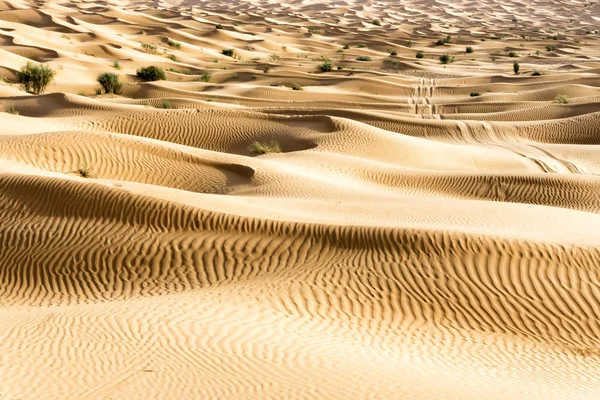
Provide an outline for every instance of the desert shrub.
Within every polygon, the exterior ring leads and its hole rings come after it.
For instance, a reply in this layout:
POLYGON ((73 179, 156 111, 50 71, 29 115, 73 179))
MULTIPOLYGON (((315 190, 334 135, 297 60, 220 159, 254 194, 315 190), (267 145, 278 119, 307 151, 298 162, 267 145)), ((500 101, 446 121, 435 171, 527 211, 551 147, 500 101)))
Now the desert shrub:
POLYGON ((161 103, 161 104, 160 108, 167 109, 172 109, 174 108, 170 102, 168 100, 164 99, 163 99, 161 103))
POLYGON ((222 52, 223 55, 233 57, 234 53, 234 49, 223 49, 222 52))
POLYGON ((447 36, 447 37, 443 39, 439 39, 435 44, 439 46, 444 45, 451 42, 452 39, 450 35, 447 36))
POLYGON ((357 48, 366 48, 367 46, 366 44, 362 43, 360 44, 359 45, 358 43, 357 48))
POLYGON ((478 92, 471 92, 470 95, 471 97, 475 97, 480 96, 480 93, 478 92))
POLYGON ((344 44, 343 47, 343 49, 347 50, 348 49, 351 47, 347 44, 344 44))
POLYGON ((389 51, 390 56, 397 56, 397 52, 396 50, 393 50, 389 51))
POLYGON ((172 54, 168 54, 170 55, 165 56, 169 59, 175 62, 179 61, 178 60, 176 56, 172 54))
POLYGON ((200 80, 207 83, 210 81, 211 77, 211 73, 209 72, 205 72, 201 75, 200 80))
POLYGON ((322 72, 330 72, 332 69, 332 64, 330 60, 328 59, 324 59, 324 62, 318 66, 319 70, 322 72))
POLYGON ((551 45, 546 45, 546 50, 549 52, 551 52, 555 50, 555 46, 551 45))
POLYGON ((410 41, 406 41, 405 44, 406 47, 411 48, 413 43, 413 42, 409 40, 410 41))
POLYGON ((557 95, 555 99, 558 103, 563 104, 568 104, 568 99, 566 95, 557 95))
POLYGON ((253 155, 259 155, 271 153, 280 153, 281 151, 280 144, 275 141, 265 142, 267 143, 256 142, 252 143, 249 147, 249 152, 253 155))
POLYGON ((151 54, 156 53, 157 49, 158 48, 154 45, 150 44, 142 43, 141 46, 144 51, 151 54))
POLYGON ((281 58, 278 54, 270 54, 269 57, 270 60, 276 62, 280 62, 281 58))
POLYGON ((321 31, 317 28, 311 27, 312 28, 308 28, 308 33, 312 35, 313 34, 319 34, 320 32, 321 31))
POLYGON ((90 167, 86 164, 86 165, 81 166, 75 171, 80 177, 85 178, 92 178, 92 171, 90 167))
POLYGON ((168 38, 167 43, 170 47, 177 49, 180 49, 181 45, 179 42, 176 42, 168 38))
POLYGON ((520 66, 518 62, 514 62, 513 65, 513 70, 515 74, 518 74, 520 69, 520 66))
POLYGON ((539 76, 543 75, 541 73, 537 71, 533 71, 532 74, 532 76, 539 76))
POLYGON ((512 51, 510 51, 508 55, 513 58, 518 56, 518 54, 516 52, 512 51))
POLYGON ((371 58, 367 56, 359 56, 355 58, 357 59, 355 60, 360 61, 371 61, 371 58))
POLYGON ((439 59, 442 64, 446 64, 454 62, 454 57, 447 54, 443 54, 439 56, 439 59))
POLYGON ((392 67, 395 72, 397 72, 398 71, 400 66, 400 62, 396 61, 393 61, 392 63, 392 67))
POLYGON ((424 53, 422 51, 418 51, 416 54, 416 58, 421 59, 425 58, 424 57, 424 53))
POLYGON ((55 71, 50 66, 44 65, 36 65, 30 62, 28 62, 21 70, 18 74, 18 81, 26 92, 38 95, 39 94, 44 93, 47 87, 53 80, 55 76, 55 71))
POLYGON ((373 19, 371 22, 372 24, 377 26, 381 26, 381 22, 377 19, 373 19))
POLYGON ((115 60, 112 65, 114 69, 120 70, 121 68, 121 66, 118 60, 115 60))
POLYGON ((117 74, 110 72, 106 72, 98 75, 97 81, 102 87, 105 93, 119 94, 122 88, 122 84, 117 74))
POLYGON ((263 68, 263 72, 266 74, 269 73, 270 69, 270 67, 265 65, 263 68))
POLYGON ((20 113, 17 109, 13 107, 8 107, 10 108, 7 108, 5 112, 11 114, 15 115, 19 115, 20 113))
POLYGON ((218 24, 214 27, 219 30, 225 29, 224 28, 222 24, 218 24))
POLYGON ((143 67, 137 70, 136 73, 137 77, 141 79, 146 81, 150 81, 165 80, 166 76, 165 71, 161 67, 153 66, 143 67))
POLYGON ((465 53, 473 53, 474 51, 473 47, 469 46, 467 46, 465 51, 467 52, 465 53))
POLYGON ((344 68, 344 66, 340 65, 338 65, 337 68, 337 70, 343 70, 344 68))

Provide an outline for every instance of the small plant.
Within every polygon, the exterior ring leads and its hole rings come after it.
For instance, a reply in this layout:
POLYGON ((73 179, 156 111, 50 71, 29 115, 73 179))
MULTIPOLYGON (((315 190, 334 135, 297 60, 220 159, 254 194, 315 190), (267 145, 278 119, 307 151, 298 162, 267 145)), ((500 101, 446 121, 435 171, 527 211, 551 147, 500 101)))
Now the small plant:
POLYGON ((275 141, 271 141, 267 143, 255 142, 249 146, 249 152, 253 155, 260 155, 272 153, 280 153, 281 151, 280 144, 275 141))
POLYGON ((551 52, 555 50, 555 46, 551 45, 546 45, 546 50, 549 52, 551 52))
POLYGON ((178 60, 176 56, 172 54, 168 54, 170 55, 165 56, 169 59, 175 62, 179 61, 178 60))
POLYGON ((513 65, 513 70, 515 74, 519 74, 520 66, 518 62, 514 62, 513 65))
POLYGON ((377 19, 374 19, 370 22, 374 25, 377 26, 381 26, 381 22, 377 19))
POLYGON ((110 94, 110 93, 115 94, 119 94, 121 90, 122 86, 119 77, 114 73, 110 72, 106 72, 98 75, 97 81, 102 87, 105 93, 110 94))
POLYGON ((467 52, 465 53, 473 53, 474 51, 473 47, 469 46, 467 46, 465 51, 467 52))
POLYGON ((302 87, 295 83, 294 82, 291 86, 292 90, 297 91, 302 90, 302 87))
POLYGON ((281 58, 278 54, 270 54, 269 57, 270 60, 276 62, 280 62, 281 58))
POLYGON ((439 39, 436 43, 436 45, 441 46, 450 43, 452 39, 450 35, 447 36, 447 37, 443 39, 439 39))
POLYGON ((311 27, 309 28, 308 29, 308 33, 312 35, 315 34, 319 34, 320 32, 321 31, 317 28, 311 27))
POLYGON ((10 107, 6 109, 6 113, 12 114, 15 115, 19 115, 20 113, 17 109, 13 107, 10 107))
POLYGON ((424 53, 422 51, 418 51, 416 54, 416 58, 421 59, 425 58, 424 57, 424 53))
POLYGON ((357 59, 355 60, 363 62, 367 61, 371 61, 371 58, 367 56, 359 56, 355 58, 357 59))
POLYGON ((153 66, 143 67, 137 70, 136 73, 137 77, 141 79, 146 81, 150 81, 165 80, 166 76, 165 72, 162 68, 152 65, 153 66))
POLYGON ((392 50, 390 51, 389 52, 390 56, 397 56, 397 54, 398 54, 396 50, 392 50))
POLYGON ((568 104, 569 102, 569 101, 566 95, 557 95, 555 99, 558 103, 563 104, 568 104))
POLYGON ((234 49, 223 49, 222 52, 222 54, 226 56, 233 57, 234 53, 234 49))
POLYGON ((53 80, 55 76, 55 71, 50 66, 44 65, 36 65, 30 62, 28 62, 21 70, 18 74, 18 81, 26 92, 38 95, 45 92, 46 88, 53 80))
POLYGON ((95 90, 95 94, 97 95, 101 95, 102 93, 102 88, 96 88, 95 90))
POLYGON ((357 48, 366 48, 367 46, 366 44, 362 43, 360 44, 359 45, 358 43, 357 48))
POLYGON ((114 69, 120 70, 121 68, 121 66, 118 60, 115 60, 112 65, 114 69))
POLYGON ((510 51, 508 55, 509 55, 509 57, 513 58, 518 56, 518 54, 516 52, 512 51, 510 51))
POLYGON ((80 167, 75 171, 80 177, 85 178, 92 178, 92 172, 90 167, 86 164, 80 167))
POLYGON ((440 63, 442 64, 446 64, 454 62, 454 57, 447 54, 443 54, 439 56, 440 63))
POLYGON ((318 66, 319 70, 322 72, 330 72, 332 69, 332 64, 330 60, 326 58, 325 58, 323 63, 318 66))
POLYGON ((395 72, 398 72, 400 66, 400 62, 396 61, 393 61, 392 63, 392 67, 395 72))
POLYGON ((179 42, 176 42, 168 38, 167 43, 171 48, 180 49, 181 45, 179 42))
POLYGON ((342 49, 346 50, 350 48, 351 47, 347 44, 344 44, 342 48, 342 49))
POLYGON ((210 81, 211 77, 211 73, 207 71, 208 72, 205 72, 201 75, 200 80, 206 83, 208 83, 210 81))
POLYGON ((164 99, 163 99, 161 103, 161 104, 160 108, 167 109, 172 109, 174 108, 170 102, 168 100, 164 99))
POLYGON ((337 70, 343 70, 344 68, 344 66, 340 65, 338 65, 337 68, 337 70))
POLYGON ((409 40, 410 41, 406 41, 405 44, 406 47, 411 48, 413 43, 413 42, 409 40))
POLYGON ((532 76, 539 76, 543 75, 541 73, 537 71, 533 71, 532 76))
POLYGON ((222 24, 218 24, 214 27, 218 30, 220 30, 224 29, 223 25, 222 24))
POLYGON ((540 51, 538 50, 537 49, 535 54, 538 56, 540 55, 540 51))
POLYGON ((480 93, 478 92, 471 92, 470 95, 471 97, 475 97, 480 96, 480 93))
POLYGON ((144 52, 152 54, 156 53, 157 49, 158 48, 154 45, 145 43, 142 43, 141 46, 144 52))

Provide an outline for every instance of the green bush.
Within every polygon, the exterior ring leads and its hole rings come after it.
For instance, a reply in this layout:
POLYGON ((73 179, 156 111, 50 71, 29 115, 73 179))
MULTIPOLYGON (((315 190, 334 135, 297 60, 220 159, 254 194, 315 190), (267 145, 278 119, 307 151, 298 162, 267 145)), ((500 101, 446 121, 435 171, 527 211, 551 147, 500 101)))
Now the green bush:
POLYGON ((117 74, 110 72, 106 72, 98 75, 97 81, 102 87, 105 93, 119 94, 122 88, 122 84, 117 74))
POLYGON ((55 76, 55 71, 50 66, 44 65, 36 65, 30 62, 28 62, 21 70, 18 74, 18 81, 26 92, 38 95, 39 94, 44 93, 47 87, 53 80, 55 76))
POLYGON ((551 45, 546 45, 546 50, 549 52, 551 52, 555 50, 555 46, 551 45))
POLYGON ((520 69, 520 66, 518 62, 514 62, 513 65, 513 70, 515 74, 518 74, 520 69))
POLYGON ((328 59, 324 59, 324 62, 318 66, 319 70, 322 72, 330 72, 332 69, 332 64, 330 60, 328 59))
POLYGON ((234 49, 223 49, 222 52, 222 54, 226 56, 233 57, 234 53, 234 49))
POLYGON ((539 76, 543 75, 541 73, 537 71, 533 71, 532 76, 539 76))
POLYGON ((161 104, 161 108, 166 109, 172 109, 174 108, 170 102, 168 100, 164 99, 163 99, 161 104))
POLYGON ((418 51, 416 54, 416 58, 421 59, 425 58, 424 57, 424 53, 422 51, 418 51))
POLYGON ((516 52, 512 51, 508 53, 509 57, 513 58, 518 56, 518 54, 516 52))
POLYGON ((166 76, 165 72, 162 68, 152 65, 153 66, 143 67, 137 70, 136 73, 137 77, 141 79, 146 81, 150 81, 165 80, 166 76))
POLYGON ((366 48, 367 46, 366 44, 362 43, 360 44, 359 45, 358 43, 357 48, 366 48))
POLYGON ((568 99, 566 95, 557 95, 555 99, 558 103, 563 104, 568 104, 568 99))
POLYGON ((451 40, 452 40, 450 35, 447 36, 447 37, 443 39, 439 39, 435 44, 439 46, 444 45, 451 42, 451 40))
POLYGON ((379 20, 375 19, 374 18, 371 22, 372 24, 377 26, 381 26, 381 22, 379 20))
POLYGON ((118 60, 115 60, 112 65, 114 69, 120 70, 121 68, 121 66, 118 60))
POLYGON ((214 27, 216 27, 216 29, 220 30, 224 29, 223 25, 222 24, 218 24, 214 27))
POLYGON ((473 47, 469 46, 467 47, 466 48, 466 53, 473 53, 474 51, 473 47))
POLYGON ((475 97, 480 96, 480 93, 478 92, 471 92, 470 95, 471 97, 475 97))
POLYGON ((157 47, 153 45, 144 43, 140 45, 145 52, 153 54, 156 53, 157 49, 157 47))
POLYGON ((396 50, 393 50, 389 51, 390 56, 397 56, 397 52, 396 50))
POLYGON ((255 142, 249 146, 249 152, 253 155, 259 155, 271 153, 280 153, 281 151, 280 144, 275 141, 271 141, 266 143, 255 142))
POLYGON ((348 49, 351 47, 347 44, 344 44, 343 49, 347 50, 348 49))
POLYGON ((357 59, 355 60, 360 61, 371 61, 371 58, 367 56, 359 56, 355 58, 357 59))
POLYGON ((170 39, 167 39, 167 43, 170 47, 178 49, 180 49, 181 45, 179 42, 176 42, 170 39))
POLYGON ((447 54, 443 54, 439 56, 439 59, 442 64, 446 64, 454 62, 454 57, 447 54))
POLYGON ((201 75, 200 80, 207 83, 210 81, 211 77, 211 73, 209 72, 205 72, 201 75))
POLYGON ((8 107, 10 108, 7 108, 5 112, 11 114, 15 115, 19 115, 20 113, 17 109, 13 107, 8 107))

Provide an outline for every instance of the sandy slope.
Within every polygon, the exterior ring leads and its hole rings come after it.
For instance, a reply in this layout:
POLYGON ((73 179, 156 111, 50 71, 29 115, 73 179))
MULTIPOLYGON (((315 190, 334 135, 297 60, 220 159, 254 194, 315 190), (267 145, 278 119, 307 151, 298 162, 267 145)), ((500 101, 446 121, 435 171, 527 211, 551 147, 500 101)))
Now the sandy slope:
POLYGON ((155 2, 61 2, 0 1, 0 144, 0 396, 6 399, 593 399, 600 398, 600 233, 600 3, 574 1, 465 1, 271 0, 200 1, 171 0, 155 2), (47 63, 58 71, 45 95, 31 96, 16 85, 17 72, 29 60, 47 63), (124 82, 122 95, 94 95, 98 73, 116 71, 124 82), (152 64, 168 69, 166 81, 142 83, 135 78, 135 69, 152 64), (282 152, 255 156, 249 146, 276 141, 282 152), (332 60, 333 72, 318 71, 324 57, 332 60), (446 66, 437 61, 443 52, 456 57, 446 66), (439 47, 434 43, 449 34, 453 40, 439 47), (156 45, 156 52, 144 52, 141 43, 156 45), (520 62, 520 75, 513 74, 513 61, 520 62), (220 53, 235 48, 235 59, 220 53))

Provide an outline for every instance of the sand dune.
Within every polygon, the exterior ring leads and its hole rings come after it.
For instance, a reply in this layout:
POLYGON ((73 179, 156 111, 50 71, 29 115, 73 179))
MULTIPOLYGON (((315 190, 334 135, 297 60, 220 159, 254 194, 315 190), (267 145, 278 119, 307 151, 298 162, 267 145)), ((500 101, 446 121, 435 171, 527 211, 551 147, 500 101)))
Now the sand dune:
POLYGON ((242 0, 200 2, 164 1, 64 2, 0 1, 0 220, 0 398, 5 399, 531 399, 600 399, 600 149, 600 4, 574 1, 382 1, 242 0), (18 83, 18 72, 29 61, 50 65, 57 73, 45 94, 29 95, 18 83), (96 78, 102 72, 117 72, 123 84, 120 94, 101 94, 96 78), (167 80, 141 82, 135 70, 151 64, 165 68, 167 80), (439 62, 443 53, 455 58, 446 64, 439 62), (319 70, 328 61, 332 71, 319 70))

